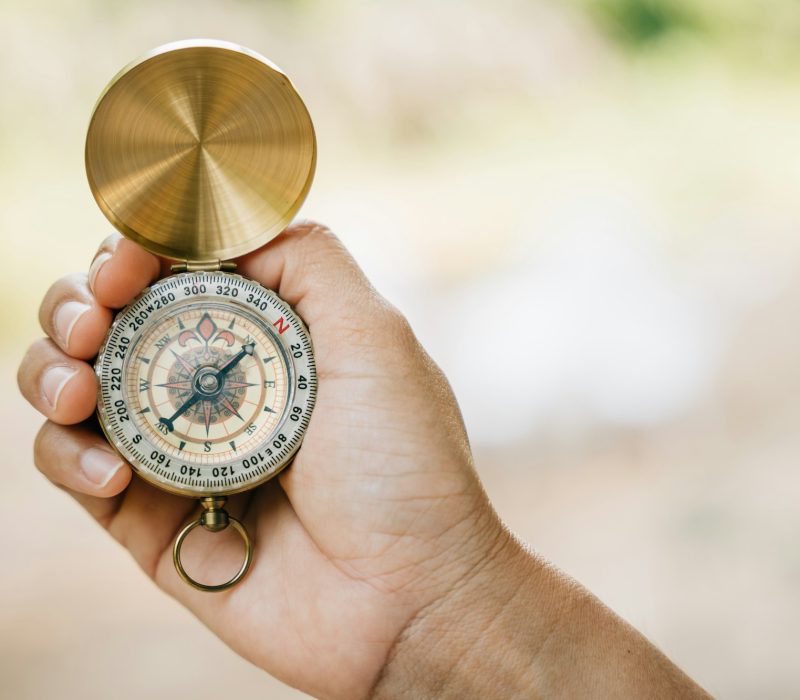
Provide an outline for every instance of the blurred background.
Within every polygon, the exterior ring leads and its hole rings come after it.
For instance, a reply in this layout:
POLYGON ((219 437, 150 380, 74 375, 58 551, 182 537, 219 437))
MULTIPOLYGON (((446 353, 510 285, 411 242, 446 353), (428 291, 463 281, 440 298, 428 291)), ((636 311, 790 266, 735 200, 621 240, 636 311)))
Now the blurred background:
POLYGON ((109 226, 89 194, 82 163, 85 130, 95 99, 116 71, 142 52, 167 41, 202 35, 239 42, 269 56, 292 77, 315 119, 319 142, 318 175, 302 214, 329 223, 351 248, 379 288, 408 315, 420 339, 451 379, 468 424, 480 473, 500 514, 513 530, 608 603, 714 694, 731 698, 800 697, 800 398, 800 75, 800 4, 793 0, 587 0, 225 1, 0 0, 0 324, 0 399, 5 527, 0 535, 0 695, 11 698, 295 698, 303 697, 237 658, 193 618, 158 592, 131 561, 77 506, 43 479, 32 466, 31 445, 41 419, 17 394, 14 374, 25 348, 38 334, 37 303, 55 277, 86 268, 109 226), (497 358, 495 374, 475 373, 474 357, 483 353, 497 358))

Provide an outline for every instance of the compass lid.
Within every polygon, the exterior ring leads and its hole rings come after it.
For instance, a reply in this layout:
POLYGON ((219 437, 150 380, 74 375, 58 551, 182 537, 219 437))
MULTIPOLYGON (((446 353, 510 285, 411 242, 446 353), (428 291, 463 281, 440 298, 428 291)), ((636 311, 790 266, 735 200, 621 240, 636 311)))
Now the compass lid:
POLYGON ((222 41, 202 39, 174 42, 157 48, 125 67, 108 85, 97 102, 89 125, 84 156, 91 191, 104 214, 122 234, 154 253, 174 259, 196 261, 225 260, 255 250, 281 232, 297 212, 311 187, 316 161, 316 140, 309 112, 286 75, 263 56, 242 47, 222 41))

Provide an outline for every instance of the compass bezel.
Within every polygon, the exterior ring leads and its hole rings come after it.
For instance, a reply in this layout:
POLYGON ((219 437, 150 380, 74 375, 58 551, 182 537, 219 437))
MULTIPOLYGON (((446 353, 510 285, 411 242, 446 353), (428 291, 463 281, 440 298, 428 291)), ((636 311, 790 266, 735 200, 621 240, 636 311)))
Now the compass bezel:
MULTIPOLYGON (((98 385, 97 416, 103 432, 111 445, 139 476, 162 490, 188 497, 224 496, 250 490, 271 479, 291 464, 302 442, 314 408, 317 386, 316 369, 310 335, 302 320, 291 307, 273 292, 254 281, 239 275, 223 272, 192 272, 170 276, 148 287, 118 314, 108 333, 95 363, 98 385), (271 340, 277 343, 285 359, 288 379, 287 393, 282 415, 267 438, 262 443, 220 466, 229 467, 232 473, 208 474, 200 478, 180 473, 182 467, 198 467, 196 462, 169 456, 166 469, 146 453, 159 449, 130 416, 126 396, 128 383, 126 358, 146 331, 162 317, 182 305, 196 304, 204 300, 210 305, 228 307, 233 312, 261 318, 267 327, 274 326, 281 319, 280 328, 287 329, 282 334, 271 333, 271 340), (232 286, 258 301, 249 305, 215 293, 218 287, 232 286), (153 299, 168 299, 164 308, 146 312, 153 299), (116 390, 111 380, 113 368, 120 368, 116 390), (183 290, 200 289, 202 284, 206 292, 184 295, 183 290), (140 442, 132 441, 135 434, 142 435, 140 442), (140 443, 147 448, 144 453, 137 449, 140 443), (176 298, 169 302, 169 294, 176 298)), ((203 465, 203 469, 214 470, 213 465, 203 465)))

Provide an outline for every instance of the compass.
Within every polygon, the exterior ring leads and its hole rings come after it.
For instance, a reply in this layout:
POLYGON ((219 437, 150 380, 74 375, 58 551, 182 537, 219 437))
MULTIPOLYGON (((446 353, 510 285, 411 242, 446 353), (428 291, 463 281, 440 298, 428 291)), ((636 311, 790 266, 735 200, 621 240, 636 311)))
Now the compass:
POLYGON ((212 40, 192 40, 161 46, 123 69, 102 93, 91 118, 86 143, 86 167, 92 193, 104 214, 122 234, 155 254, 174 260, 171 275, 151 285, 116 316, 94 365, 99 379, 98 418, 107 439, 141 478, 166 491, 200 499, 203 513, 180 531, 173 547, 173 561, 182 580, 203 591, 223 591, 244 578, 252 559, 252 540, 242 524, 224 510, 226 496, 257 487, 290 464, 301 443, 314 406, 317 382, 311 337, 300 316, 272 291, 236 273, 232 258, 256 249, 280 233, 299 209, 310 187, 316 160, 315 136, 308 112, 288 78, 264 57, 236 45, 212 40), (194 580, 183 567, 180 550, 187 535, 197 526, 216 533, 232 525, 244 539, 245 555, 240 570, 228 582, 212 585, 194 580))

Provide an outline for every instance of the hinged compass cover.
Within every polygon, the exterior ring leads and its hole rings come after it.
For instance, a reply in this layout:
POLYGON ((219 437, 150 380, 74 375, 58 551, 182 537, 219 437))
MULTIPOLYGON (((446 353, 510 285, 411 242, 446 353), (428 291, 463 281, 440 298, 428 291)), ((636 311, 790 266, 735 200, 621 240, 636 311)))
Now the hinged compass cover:
POLYGON ((159 47, 123 69, 103 92, 94 110, 88 130, 85 155, 89 183, 97 203, 111 223, 126 236, 154 253, 174 259, 200 261, 229 259, 256 249, 281 232, 299 209, 309 189, 316 164, 316 141, 309 113, 287 76, 262 56, 234 44, 212 40, 188 40, 159 47))

